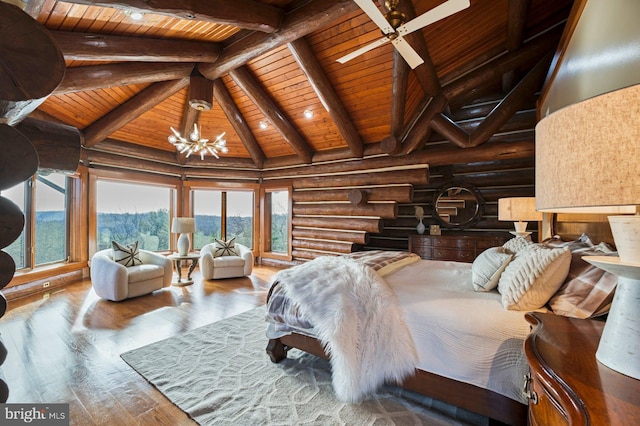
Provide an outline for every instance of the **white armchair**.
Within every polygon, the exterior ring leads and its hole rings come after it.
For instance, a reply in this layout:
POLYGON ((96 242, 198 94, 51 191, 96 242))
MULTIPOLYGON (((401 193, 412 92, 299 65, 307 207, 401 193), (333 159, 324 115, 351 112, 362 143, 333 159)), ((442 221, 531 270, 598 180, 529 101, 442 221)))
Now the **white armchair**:
POLYGON ((172 262, 164 256, 147 250, 139 250, 139 257, 143 264, 127 267, 114 261, 111 248, 95 253, 90 262, 90 274, 93 288, 99 297, 113 301, 119 301, 129 298, 144 295, 171 285, 173 270, 172 262))
POLYGON ((248 276, 252 273, 254 258, 252 251, 247 247, 241 244, 236 243, 235 246, 238 250, 239 256, 228 256, 214 257, 214 243, 201 247, 200 254, 200 269, 203 279, 219 279, 248 276))

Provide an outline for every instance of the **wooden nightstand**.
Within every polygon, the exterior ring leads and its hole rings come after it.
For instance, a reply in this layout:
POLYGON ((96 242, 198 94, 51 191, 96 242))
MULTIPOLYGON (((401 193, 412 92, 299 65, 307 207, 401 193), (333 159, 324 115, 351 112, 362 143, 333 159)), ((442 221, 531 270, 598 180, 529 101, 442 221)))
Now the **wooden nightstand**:
POLYGON ((640 381, 621 374, 601 364, 596 360, 595 355, 604 323, 599 321, 568 318, 551 314, 529 313, 524 316, 533 326, 532 332, 525 342, 524 349, 531 373, 530 382, 524 386, 529 395, 529 425, 625 425, 640 424, 640 381))
POLYGON ((413 234, 409 236, 409 245, 408 250, 419 255, 422 259, 437 260, 447 260, 465 262, 472 262, 480 253, 488 248, 493 247, 500 246, 506 242, 507 237, 488 236, 450 235, 419 235, 413 234))

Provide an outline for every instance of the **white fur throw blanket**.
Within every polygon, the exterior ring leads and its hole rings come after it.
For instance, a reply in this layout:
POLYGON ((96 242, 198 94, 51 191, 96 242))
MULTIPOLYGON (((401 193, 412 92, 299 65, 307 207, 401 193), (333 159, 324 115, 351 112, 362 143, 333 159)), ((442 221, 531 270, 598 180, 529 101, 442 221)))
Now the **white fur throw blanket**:
POLYGON ((417 361, 415 346, 404 320, 404 314, 394 293, 383 279, 371 268, 350 259, 339 257, 319 257, 314 260, 277 273, 273 279, 280 282, 283 291, 298 307, 300 313, 314 325, 314 331, 330 357, 333 387, 339 399, 346 402, 356 402, 375 390, 386 381, 399 383, 407 376, 413 374, 417 361))

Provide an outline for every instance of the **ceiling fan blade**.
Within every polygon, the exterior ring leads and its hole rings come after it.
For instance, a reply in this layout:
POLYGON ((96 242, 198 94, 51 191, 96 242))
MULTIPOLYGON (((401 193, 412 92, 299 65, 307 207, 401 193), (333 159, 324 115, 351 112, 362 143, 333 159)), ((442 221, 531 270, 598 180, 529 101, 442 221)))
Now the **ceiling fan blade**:
POLYGON ((401 37, 397 37, 396 39, 392 40, 392 43, 408 64, 413 69, 425 62, 405 39, 401 37))
POLYGON ((456 13, 469 7, 471 2, 468 0, 450 0, 430 10, 399 27, 397 30, 400 35, 406 35, 410 33, 456 13))
POLYGON ((385 17, 372 0, 353 0, 369 17, 382 31, 385 34, 393 33, 394 31, 393 27, 389 23, 385 17))
POLYGON ((389 42, 389 38, 383 37, 379 39, 354 51, 336 60, 343 64, 346 62, 377 47, 381 46, 389 42))

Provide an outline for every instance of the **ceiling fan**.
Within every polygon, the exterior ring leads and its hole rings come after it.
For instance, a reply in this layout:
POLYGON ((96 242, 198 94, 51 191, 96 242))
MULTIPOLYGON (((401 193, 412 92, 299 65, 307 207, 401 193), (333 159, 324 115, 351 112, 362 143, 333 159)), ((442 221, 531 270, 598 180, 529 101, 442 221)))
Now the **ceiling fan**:
POLYGON ((406 15, 396 9, 400 0, 385 0, 385 5, 390 12, 384 14, 380 11, 372 0, 353 0, 360 7, 383 32, 384 37, 338 59, 339 63, 344 63, 362 54, 387 43, 391 42, 410 66, 413 69, 425 62, 403 37, 404 36, 462 10, 470 6, 470 0, 450 0, 436 7, 406 23, 406 15))

